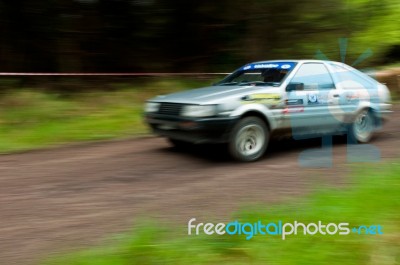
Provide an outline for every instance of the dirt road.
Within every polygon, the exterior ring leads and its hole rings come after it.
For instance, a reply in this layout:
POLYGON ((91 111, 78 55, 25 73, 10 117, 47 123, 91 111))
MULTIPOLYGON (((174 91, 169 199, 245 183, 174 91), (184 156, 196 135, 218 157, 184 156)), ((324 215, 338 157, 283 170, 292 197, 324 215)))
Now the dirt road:
MULTIPOLYGON (((187 221, 192 217, 206 221, 228 218, 230 213, 241 205, 251 202, 261 202, 267 209, 269 204, 295 198, 313 190, 318 185, 341 185, 346 182, 349 169, 346 165, 346 141, 344 137, 338 137, 334 139, 333 158, 333 167, 318 169, 301 167, 298 162, 299 154, 307 148, 320 146, 320 140, 274 142, 263 160, 255 163, 242 164, 231 161, 224 152, 208 147, 199 147, 189 151, 179 152, 171 148, 164 139, 152 138, 105 142, 9 155, 0 156, 0 264, 32 264, 52 253, 56 253, 97 243, 112 233, 123 231, 131 227, 135 219, 141 216, 150 216, 163 221, 174 221, 185 230, 187 221)), ((372 142, 381 152, 381 162, 400 157, 400 108, 396 107, 397 111, 392 119, 372 142)))

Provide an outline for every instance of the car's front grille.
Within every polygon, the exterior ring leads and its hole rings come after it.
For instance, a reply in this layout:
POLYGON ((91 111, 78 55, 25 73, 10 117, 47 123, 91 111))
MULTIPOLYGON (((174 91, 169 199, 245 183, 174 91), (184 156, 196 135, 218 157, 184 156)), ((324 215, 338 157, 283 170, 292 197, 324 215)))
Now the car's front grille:
POLYGON ((183 105, 179 103, 161 103, 158 113, 161 114, 168 115, 179 116, 180 113, 183 105))

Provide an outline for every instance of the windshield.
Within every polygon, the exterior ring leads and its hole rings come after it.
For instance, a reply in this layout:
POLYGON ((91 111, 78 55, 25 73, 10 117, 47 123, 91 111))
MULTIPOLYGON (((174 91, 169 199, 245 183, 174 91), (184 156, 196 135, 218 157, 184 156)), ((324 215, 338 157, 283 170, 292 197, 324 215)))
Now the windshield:
POLYGON ((279 86, 281 83, 287 76, 296 64, 293 62, 269 62, 265 63, 255 63, 244 66, 228 76, 215 85, 266 85, 279 86))

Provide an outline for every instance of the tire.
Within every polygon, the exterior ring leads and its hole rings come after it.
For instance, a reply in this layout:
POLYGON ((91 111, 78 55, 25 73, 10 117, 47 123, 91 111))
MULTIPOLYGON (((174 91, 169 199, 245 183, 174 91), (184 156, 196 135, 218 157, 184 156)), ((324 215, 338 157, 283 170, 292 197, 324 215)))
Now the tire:
POLYGON ((246 162, 250 162, 258 160, 265 152, 268 146, 270 135, 269 131, 264 121, 257 117, 246 117, 239 121, 234 127, 232 131, 231 136, 229 143, 229 152, 233 158, 239 161, 246 162))
POLYGON ((370 110, 366 109, 364 109, 357 113, 353 122, 350 127, 348 132, 350 139, 351 143, 368 143, 371 139, 373 135, 376 126, 375 125, 375 119, 373 115, 370 110))

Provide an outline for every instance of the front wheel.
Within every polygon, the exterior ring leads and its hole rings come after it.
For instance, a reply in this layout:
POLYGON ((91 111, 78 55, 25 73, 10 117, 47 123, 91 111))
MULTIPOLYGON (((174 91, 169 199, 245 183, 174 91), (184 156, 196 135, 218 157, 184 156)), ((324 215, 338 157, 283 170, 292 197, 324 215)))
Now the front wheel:
POLYGON ((373 135, 373 134, 375 127, 375 121, 374 117, 370 111, 366 109, 361 111, 356 115, 356 116, 354 120, 349 129, 349 135, 351 140, 356 143, 365 143, 369 142, 373 135))
POLYGON ((257 117, 246 117, 238 122, 234 127, 232 132, 231 137, 229 144, 229 152, 235 159, 240 161, 247 162, 255 161, 261 157, 265 152, 267 148, 269 141, 269 132, 267 127, 264 121, 257 117))

